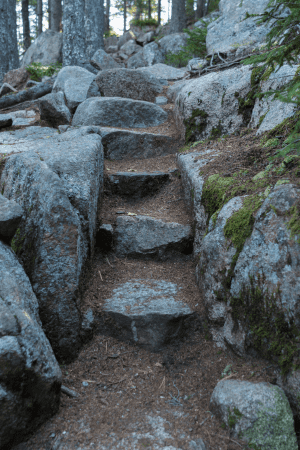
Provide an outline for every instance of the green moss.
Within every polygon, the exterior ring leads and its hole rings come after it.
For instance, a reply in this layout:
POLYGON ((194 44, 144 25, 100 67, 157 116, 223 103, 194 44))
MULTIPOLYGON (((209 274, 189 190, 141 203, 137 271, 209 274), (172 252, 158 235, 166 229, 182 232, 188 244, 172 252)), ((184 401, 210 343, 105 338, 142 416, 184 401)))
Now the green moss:
POLYGON ((229 298, 229 303, 232 309, 232 315, 233 319, 236 323, 241 322, 247 334, 248 345, 251 345, 264 358, 275 361, 281 368, 282 374, 285 375, 293 368, 299 368, 300 364, 296 363, 298 355, 297 340, 300 335, 292 317, 288 321, 285 316, 285 311, 282 305, 281 298, 281 293, 279 287, 275 292, 271 293, 266 289, 265 276, 259 275, 255 278, 249 276, 249 284, 243 287, 238 296, 229 298))
POLYGON ((297 237, 297 241, 300 245, 300 216, 298 207, 295 205, 285 214, 287 215, 291 215, 291 219, 289 221, 287 225, 287 227, 291 232, 291 237, 297 237))
POLYGON ((25 239, 25 236, 21 236, 20 229, 19 227, 16 231, 14 236, 11 242, 11 247, 13 251, 17 254, 21 251, 23 243, 25 239))
POLYGON ((185 129, 186 127, 185 140, 186 144, 190 142, 195 142, 199 134, 201 134, 205 129, 207 125, 207 119, 208 115, 205 111, 198 109, 194 109, 191 116, 189 119, 185 119, 184 121, 185 129))
POLYGON ((221 177, 218 173, 209 177, 204 184, 203 189, 202 196, 202 200, 205 207, 205 210, 208 215, 208 221, 212 215, 222 207, 226 202, 227 197, 226 193, 229 187, 237 183, 236 179, 232 177, 221 177))
POLYGON ((222 134, 223 129, 221 125, 221 121, 219 121, 219 123, 217 127, 213 127, 211 131, 209 139, 215 139, 219 138, 222 134))
POLYGON ((239 103, 238 113, 242 115, 244 120, 244 124, 247 126, 251 118, 252 111, 257 97, 261 90, 260 86, 260 82, 265 70, 263 67, 256 67, 252 69, 251 78, 251 88, 249 92, 245 98, 240 97, 236 91, 235 96, 239 103))
POLYGON ((285 184, 289 184, 290 182, 290 181, 286 179, 282 179, 282 180, 277 181, 275 185, 275 187, 278 186, 285 184))
POLYGON ((234 212, 230 218, 228 219, 224 228, 224 234, 226 238, 230 239, 232 243, 238 251, 236 252, 241 252, 242 249, 246 240, 252 233, 254 222, 254 214, 261 205, 263 201, 258 195, 254 195, 244 199, 243 206, 238 211, 234 212))
POLYGON ((242 413, 237 409, 239 408, 234 407, 232 412, 228 406, 228 424, 230 428, 233 428, 238 421, 239 420, 243 417, 242 413))
POLYGON ((294 428, 294 421, 291 409, 288 400, 278 386, 272 386, 274 401, 273 405, 268 407, 262 406, 260 410, 257 413, 257 419, 253 426, 244 431, 241 435, 241 438, 247 439, 249 448, 257 450, 263 449, 290 450, 297 450, 298 448, 296 434, 294 428))

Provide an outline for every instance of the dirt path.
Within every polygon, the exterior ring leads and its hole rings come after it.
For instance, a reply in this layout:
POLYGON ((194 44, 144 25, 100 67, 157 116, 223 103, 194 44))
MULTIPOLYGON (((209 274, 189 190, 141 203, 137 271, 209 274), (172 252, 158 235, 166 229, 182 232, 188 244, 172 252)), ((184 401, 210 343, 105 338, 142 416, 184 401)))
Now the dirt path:
MULTIPOLYGON (((117 332, 113 337, 105 328, 97 327, 93 338, 82 350, 77 360, 70 364, 61 366, 63 374, 63 384, 77 393, 79 398, 71 398, 63 394, 58 414, 41 427, 27 442, 17 446, 14 450, 121 449, 202 449, 200 438, 205 442, 206 449, 225 450, 247 448, 241 441, 231 440, 228 431, 222 428, 222 424, 208 411, 211 394, 226 367, 230 376, 254 381, 271 381, 269 374, 263 361, 245 361, 219 349, 212 343, 206 331, 205 311, 195 280, 195 262, 190 254, 163 261, 137 259, 118 259, 113 252, 103 254, 98 251, 93 262, 88 286, 81 306, 84 313, 90 307, 96 316, 101 314, 104 300, 110 298, 115 288, 131 280, 161 280, 173 283, 179 287, 181 296, 194 314, 184 322, 184 335, 171 343, 157 354, 118 339, 117 332)), ((168 222, 191 224, 191 217, 186 209, 180 178, 176 168, 176 157, 172 155, 163 157, 143 160, 105 161, 105 175, 109 176, 117 172, 143 172, 164 171, 172 173, 170 182, 162 187, 156 195, 139 200, 127 199, 106 194, 100 219, 102 223, 114 224, 118 213, 126 214, 130 213, 146 215, 168 222)))

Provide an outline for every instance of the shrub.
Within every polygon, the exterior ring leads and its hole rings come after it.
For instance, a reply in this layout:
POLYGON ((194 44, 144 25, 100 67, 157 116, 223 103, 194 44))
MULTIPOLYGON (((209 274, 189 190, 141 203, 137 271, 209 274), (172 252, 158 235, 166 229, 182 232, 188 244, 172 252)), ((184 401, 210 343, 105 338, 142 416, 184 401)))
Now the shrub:
POLYGON ((158 26, 158 22, 153 18, 149 18, 147 19, 135 19, 131 20, 130 24, 132 25, 141 27, 141 28, 145 26, 158 26))
POLYGON ((206 44, 207 26, 208 24, 203 21, 205 27, 201 29, 199 28, 195 28, 191 30, 185 29, 184 32, 188 34, 188 37, 186 45, 178 54, 167 53, 165 63, 177 67, 183 67, 187 65, 188 61, 194 57, 204 57, 206 54, 206 44))
MULTIPOLYGON (((248 58, 244 63, 247 64, 257 64, 262 63, 265 70, 268 75, 276 71, 285 64, 299 64, 300 46, 300 34, 298 34, 298 28, 300 21, 300 0, 270 0, 267 8, 262 15, 251 15, 247 13, 246 18, 251 17, 257 17, 258 24, 267 24, 271 23, 272 27, 267 36, 266 52, 262 54, 248 58)), ((280 89, 262 94, 259 96, 267 96, 274 95, 274 100, 277 99, 287 103, 293 103, 300 108, 300 74, 298 70, 292 80, 280 89)), ((284 148, 277 151, 275 158, 280 157, 284 157, 293 150, 300 152, 300 141, 299 137, 300 127, 300 118, 299 114, 289 132, 289 139, 284 148)))
POLYGON ((26 69, 30 74, 30 79, 36 81, 41 81, 41 79, 45 76, 51 76, 57 72, 62 68, 62 64, 60 63, 53 64, 46 66, 38 62, 34 62, 27 66, 26 69))

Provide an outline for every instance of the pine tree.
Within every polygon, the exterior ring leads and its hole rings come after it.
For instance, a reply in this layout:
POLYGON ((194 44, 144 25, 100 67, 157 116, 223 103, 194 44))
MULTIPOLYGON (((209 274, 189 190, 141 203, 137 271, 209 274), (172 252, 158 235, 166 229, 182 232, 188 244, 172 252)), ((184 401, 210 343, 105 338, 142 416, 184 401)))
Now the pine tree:
POLYGON ((172 0, 172 8, 171 27, 172 33, 175 33, 182 32, 186 25, 186 20, 185 1, 183 0, 172 0))
MULTIPOLYGON (((276 71, 285 64, 299 64, 300 46, 300 0, 270 0, 267 8, 262 15, 253 15, 247 14, 245 18, 252 17, 257 17, 258 24, 271 24, 271 29, 267 36, 266 52, 256 56, 248 58, 244 64, 254 64, 263 63, 262 68, 270 74, 276 71)), ((274 94, 274 99, 279 99, 284 102, 293 103, 300 108, 300 74, 298 70, 292 80, 283 87, 275 91, 271 91, 261 95, 269 96, 274 94)), ((278 152, 278 156, 284 156, 294 149, 300 152, 300 118, 297 114, 289 137, 286 142, 286 146, 278 152)))

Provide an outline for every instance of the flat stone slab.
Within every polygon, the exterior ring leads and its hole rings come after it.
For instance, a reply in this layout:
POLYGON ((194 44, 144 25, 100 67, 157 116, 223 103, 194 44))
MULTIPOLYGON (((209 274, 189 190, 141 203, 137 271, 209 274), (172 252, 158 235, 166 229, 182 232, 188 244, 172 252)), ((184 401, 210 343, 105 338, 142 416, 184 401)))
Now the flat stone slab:
POLYGON ((169 154, 176 154, 177 146, 174 138, 164 135, 149 133, 131 131, 113 128, 101 127, 100 131, 105 157, 112 160, 118 160, 135 158, 142 159, 152 158, 169 154))
POLYGON ((35 126, 31 126, 25 129, 9 131, 0 133, 0 153, 7 151, 3 147, 2 149, 1 144, 6 145, 12 145, 22 143, 29 140, 41 139, 45 138, 49 138, 55 135, 56 136, 58 135, 58 131, 52 128, 35 126))
POLYGON ((166 105, 168 103, 168 99, 166 97, 162 96, 159 96, 155 98, 155 104, 160 105, 166 105))
POLYGON ((110 191, 114 194, 122 196, 137 198, 141 198, 156 193, 163 185, 169 181, 170 175, 169 173, 156 172, 150 173, 145 172, 137 173, 123 172, 119 172, 112 175, 108 177, 108 187, 110 191))
POLYGON ((9 200, 0 194, 0 236, 8 237, 12 237, 15 233, 21 220, 23 214, 23 210, 14 200, 9 200))
POLYGON ((158 63, 148 67, 144 67, 137 69, 142 71, 146 71, 156 76, 157 78, 162 79, 169 81, 176 81, 181 79, 184 78, 186 71, 185 69, 178 69, 168 65, 162 63, 158 63))
POLYGON ((111 316, 121 329, 121 337, 129 340, 146 348, 157 351, 174 339, 180 336, 182 329, 183 320, 192 314, 192 310, 184 303, 180 297, 180 287, 173 283, 161 280, 150 280, 132 280, 117 288, 113 292, 112 297, 104 301, 104 311, 111 316))
POLYGON ((127 99, 119 97, 91 97, 78 106, 72 122, 73 126, 91 125, 106 126, 114 126, 124 128, 143 128, 161 125, 167 120, 169 114, 160 107, 149 102, 127 99))
POLYGON ((134 217, 130 216, 122 216, 117 218, 115 231, 116 235, 115 246, 115 250, 118 257, 148 257, 160 259, 166 259, 172 255, 180 253, 189 254, 191 248, 193 239, 192 234, 192 230, 190 226, 176 223, 167 223, 160 220, 145 216, 139 215, 134 217))

